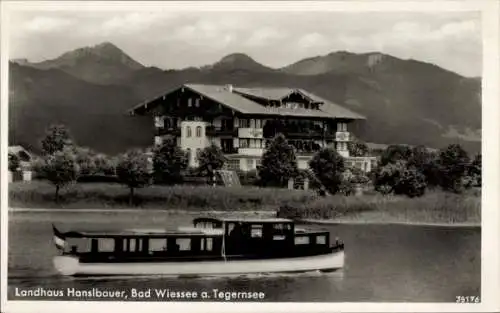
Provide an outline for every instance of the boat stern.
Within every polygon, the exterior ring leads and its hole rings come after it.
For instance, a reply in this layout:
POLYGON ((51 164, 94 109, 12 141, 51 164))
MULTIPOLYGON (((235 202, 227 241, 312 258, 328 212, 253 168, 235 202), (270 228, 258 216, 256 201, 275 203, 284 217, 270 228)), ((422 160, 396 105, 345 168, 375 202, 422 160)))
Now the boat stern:
POLYGON ((53 264, 58 273, 63 274, 61 275, 68 276, 74 275, 77 273, 79 266, 79 259, 75 256, 67 255, 64 255, 60 256, 55 256, 53 259, 53 264))

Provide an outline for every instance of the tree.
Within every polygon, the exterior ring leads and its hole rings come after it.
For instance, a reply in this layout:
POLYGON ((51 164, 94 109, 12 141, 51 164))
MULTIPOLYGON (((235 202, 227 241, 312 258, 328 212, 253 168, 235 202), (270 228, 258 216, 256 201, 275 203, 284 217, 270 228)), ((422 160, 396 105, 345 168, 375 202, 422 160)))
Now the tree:
POLYGON ((61 188, 72 182, 76 180, 79 170, 75 155, 71 149, 65 149, 61 151, 57 151, 52 154, 44 156, 43 163, 42 162, 41 169, 44 177, 52 183, 56 187, 55 194, 55 201, 58 202, 59 200, 59 192, 61 188))
POLYGON ((411 165, 405 167, 403 171, 399 174, 398 178, 394 187, 394 194, 402 194, 406 195, 411 198, 415 197, 419 197, 424 195, 426 188, 426 184, 425 177, 422 173, 418 171, 416 167, 411 165))
POLYGON ((8 167, 9 171, 14 172, 15 172, 19 169, 20 165, 20 161, 19 157, 16 154, 10 153, 8 155, 8 167))
POLYGON ((95 161, 95 152, 88 148, 78 147, 74 147, 74 152, 75 150, 77 164, 79 165, 80 170, 79 174, 82 175, 88 175, 95 174, 97 169, 95 161))
POLYGON ((73 145, 73 141, 72 140, 69 132, 64 125, 51 125, 46 131, 46 136, 42 139, 41 144, 44 155, 49 155, 53 154, 58 151, 62 151, 65 147, 69 147, 73 145))
POLYGON ((106 175, 115 175, 115 165, 112 159, 108 156, 104 154, 96 154, 94 158, 95 169, 96 173, 106 175))
POLYGON ((408 146, 400 145, 390 145, 382 154, 380 160, 380 166, 383 166, 389 163, 395 163, 400 160, 407 161, 409 160, 412 155, 412 151, 408 146))
POLYGON ((155 178, 155 182, 168 183, 174 183, 180 181, 182 176, 181 175, 182 171, 186 169, 188 165, 188 161, 186 153, 179 148, 174 140, 169 139, 164 142, 164 144, 154 150, 153 165, 154 174, 155 178))
POLYGON ((466 187, 464 180, 467 176, 470 164, 470 159, 466 151, 458 144, 452 144, 440 152, 438 163, 439 163, 440 173, 440 179, 441 187, 445 190, 451 191, 459 193, 466 187))
POLYGON ((408 161, 408 166, 414 166, 420 173, 424 175, 427 185, 434 186, 438 186, 440 182, 440 178, 439 167, 437 163, 438 155, 434 152, 429 151, 426 147, 422 146, 415 146, 411 151, 411 155, 408 161))
POLYGON ((473 185, 480 187, 481 187, 482 181, 482 156, 481 154, 477 154, 474 158, 470 165, 469 170, 469 176, 471 176, 471 179, 473 183, 473 185))
POLYGON ((272 141, 262 157, 261 167, 260 165, 258 169, 258 176, 259 174, 261 184, 265 186, 284 186, 290 178, 293 178, 298 172, 297 164, 294 147, 288 144, 286 139, 282 134, 278 134, 272 141))
POLYGON ((367 145, 363 142, 361 141, 357 138, 353 136, 352 136, 351 140, 348 144, 349 155, 355 157, 360 157, 365 156, 367 155, 369 150, 367 145))
POLYGON ((315 154, 309 163, 309 165, 312 170, 317 178, 330 193, 334 194, 338 192, 342 182, 342 175, 345 169, 343 157, 338 154, 335 150, 330 148, 323 149, 315 154))
POLYGON ((132 150, 120 156, 116 171, 119 181, 130 189, 129 198, 129 204, 132 205, 134 198, 134 192, 136 188, 141 188, 150 184, 152 175, 152 169, 150 157, 149 155, 140 150, 132 150))
POLYGON ((199 164, 199 172, 206 174, 214 183, 215 171, 220 170, 223 166, 227 160, 220 148, 215 145, 212 145, 202 150, 198 156, 199 164))

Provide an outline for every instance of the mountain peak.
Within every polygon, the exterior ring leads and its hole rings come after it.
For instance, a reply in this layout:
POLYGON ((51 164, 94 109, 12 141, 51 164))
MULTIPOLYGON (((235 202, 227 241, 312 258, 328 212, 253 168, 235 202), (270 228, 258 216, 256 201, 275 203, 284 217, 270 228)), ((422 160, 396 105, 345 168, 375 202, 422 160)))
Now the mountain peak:
POLYGON ((246 54, 242 53, 232 53, 222 58, 219 62, 220 63, 232 63, 249 62, 253 62, 257 63, 256 61, 246 54))
POLYGON ((234 69, 244 70, 261 71, 272 71, 272 69, 261 64, 246 54, 242 53, 232 53, 222 58, 212 66, 213 68, 234 69))
POLYGON ((57 62, 58 60, 63 63, 69 63, 72 65, 79 61, 84 61, 87 59, 100 59, 103 61, 120 64, 134 70, 143 68, 144 66, 134 60, 123 51, 111 42, 104 42, 99 44, 76 49, 65 53, 55 60, 50 60, 53 62, 57 62))

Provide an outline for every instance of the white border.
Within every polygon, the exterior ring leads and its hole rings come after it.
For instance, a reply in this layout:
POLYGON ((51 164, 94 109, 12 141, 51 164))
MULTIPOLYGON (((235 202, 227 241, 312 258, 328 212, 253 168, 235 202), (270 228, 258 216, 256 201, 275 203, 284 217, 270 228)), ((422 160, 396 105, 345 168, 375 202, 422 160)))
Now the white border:
POLYGON ((134 10, 149 10, 160 7, 180 11, 305 11, 376 11, 385 12, 406 11, 417 12, 482 11, 483 51, 482 135, 483 169, 482 209, 482 247, 481 304, 393 303, 204 303, 112 302, 87 302, 82 306, 82 302, 42 301, 7 301, 7 229, 8 225, 7 192, 7 175, 1 175, 1 257, 1 307, 3 312, 76 312, 105 311, 136 312, 142 310, 179 312, 188 310, 192 312, 228 312, 237 310, 241 312, 269 311, 276 312, 330 312, 334 311, 355 312, 444 312, 491 312, 500 311, 498 296, 500 292, 499 283, 500 277, 498 251, 500 234, 499 219, 499 185, 500 169, 499 165, 500 155, 499 140, 500 136, 499 81, 499 12, 500 3, 496 0, 464 1, 339 1, 321 2, 317 1, 297 2, 278 1, 234 2, 224 1, 214 2, 204 1, 202 6, 197 2, 120 2, 88 1, 83 2, 41 1, 12 2, 0 1, 1 9, 1 115, 1 158, 2 174, 7 172, 8 107, 8 54, 8 22, 9 12, 16 10, 111 10, 115 11, 134 10))

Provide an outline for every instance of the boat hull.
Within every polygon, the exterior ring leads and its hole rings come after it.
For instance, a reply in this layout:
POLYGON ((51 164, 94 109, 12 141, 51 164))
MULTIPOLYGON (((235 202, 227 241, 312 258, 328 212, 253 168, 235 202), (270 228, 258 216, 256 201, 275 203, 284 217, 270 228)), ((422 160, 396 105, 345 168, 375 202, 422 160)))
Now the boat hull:
POLYGON ((289 258, 262 259, 242 260, 228 260, 185 262, 141 262, 119 263, 83 263, 75 256, 66 255, 54 257, 53 261, 55 269, 62 275, 69 276, 82 276, 143 275, 182 276, 210 276, 267 273, 299 272, 318 271, 332 271, 340 269, 344 266, 344 250, 319 255, 289 258))

